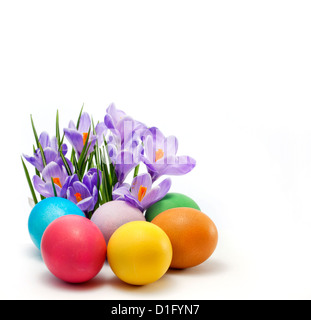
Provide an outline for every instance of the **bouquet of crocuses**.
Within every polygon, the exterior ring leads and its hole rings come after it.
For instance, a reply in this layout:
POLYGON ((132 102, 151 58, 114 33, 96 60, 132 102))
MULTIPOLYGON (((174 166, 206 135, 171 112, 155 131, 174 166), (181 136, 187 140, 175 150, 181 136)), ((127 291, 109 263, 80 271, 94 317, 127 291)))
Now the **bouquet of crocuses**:
POLYGON ((52 138, 47 132, 37 133, 32 116, 31 121, 35 142, 32 156, 22 155, 35 169, 35 174, 32 179, 22 157, 22 163, 32 196, 31 202, 35 205, 38 201, 36 190, 39 194, 41 200, 48 197, 62 197, 68 199, 77 205, 85 214, 86 218, 91 218, 92 214, 100 205, 113 200, 123 200, 138 208, 143 212, 166 195, 171 188, 171 179, 167 178, 158 183, 161 177, 167 175, 182 175, 188 173, 194 168, 196 163, 194 159, 188 156, 177 156, 178 141, 175 136, 165 137, 157 127, 148 127, 142 123, 133 119, 124 112, 116 108, 112 103, 106 110, 104 121, 95 123, 88 113, 84 112, 82 107, 76 122, 70 121, 68 127, 61 132, 59 125, 59 112, 56 113, 56 133, 52 138), (65 138, 71 146, 71 151, 65 142, 65 138), (146 169, 145 171, 139 174, 140 169, 146 169), (126 182, 128 177, 133 179, 126 182))

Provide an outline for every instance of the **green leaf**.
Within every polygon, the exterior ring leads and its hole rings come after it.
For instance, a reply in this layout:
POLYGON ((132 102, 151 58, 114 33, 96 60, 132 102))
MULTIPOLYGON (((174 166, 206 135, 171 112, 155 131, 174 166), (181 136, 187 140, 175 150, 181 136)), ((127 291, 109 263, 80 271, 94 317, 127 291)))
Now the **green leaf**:
POLYGON ((139 171, 140 165, 139 163, 135 168, 134 173, 134 177, 133 178, 137 177, 139 171))
POLYGON ((38 149, 39 147, 39 141, 38 137, 34 124, 33 120, 32 115, 30 115, 32 127, 36 143, 37 147, 38 149))
POLYGON ((38 149, 39 147, 41 155, 42 157, 43 165, 45 168, 46 164, 46 161, 42 146, 41 145, 38 138, 37 131, 36 131, 32 116, 33 115, 30 115, 31 119, 31 122, 34 135, 37 147, 38 149))
POLYGON ((93 160, 93 156, 94 158, 95 151, 93 151, 90 155, 90 156, 87 163, 87 171, 88 171, 92 168, 94 167, 93 160))
POLYGON ((110 163, 110 173, 112 181, 112 186, 116 186, 115 185, 118 181, 118 179, 115 172, 115 168, 113 164, 114 163, 110 163))
POLYGON ((74 160, 75 157, 76 159, 75 155, 75 151, 73 147, 72 150, 70 160, 73 164, 74 160))
POLYGON ((31 192, 34 203, 37 204, 38 202, 34 189, 32 184, 28 170, 24 162, 22 156, 21 158, 24 170, 28 184, 31 192))
POLYGON ((56 135, 58 146, 58 150, 60 147, 60 140, 61 142, 60 136, 59 121, 59 112, 57 109, 56 118, 56 135))
POLYGON ((62 152, 62 146, 60 150, 59 149, 60 153, 60 156, 62 159, 67 172, 70 177, 72 174, 70 167, 68 164, 68 163, 62 152))
POLYGON ((72 161, 73 164, 75 169, 75 173, 78 175, 80 180, 81 180, 79 174, 79 170, 77 161, 75 156, 73 156, 72 161))
MULTIPOLYGON (((64 132, 62 138, 60 142, 60 146, 62 146, 65 136, 65 134, 64 132)), ((60 147, 59 146, 59 148, 60 148, 60 147)))
POLYGON ((41 142, 38 142, 40 151, 42 158, 44 168, 47 164, 46 165, 46 160, 43 149, 40 143, 41 142))
MULTIPOLYGON (((35 169, 36 175, 40 178, 41 178, 41 174, 40 173, 37 169, 36 167, 35 169)), ((40 194, 41 201, 42 200, 44 200, 46 198, 40 194)), ((35 147, 33 144, 33 151, 35 155, 35 147)))
MULTIPOLYGON (((98 198, 97 203, 95 204, 93 212, 98 208, 101 203, 100 185, 100 178, 99 176, 100 172, 97 167, 97 182, 98 198)), ((89 213, 89 218, 91 218, 90 214, 91 215, 90 213, 89 213)))
POLYGON ((80 122, 80 121, 84 106, 84 102, 83 104, 80 111, 77 123, 76 127, 78 130, 80 122))
POLYGON ((57 197, 57 194, 55 186, 53 179, 53 177, 51 177, 51 180, 53 188, 54 196, 57 197))
POLYGON ((84 145, 78 161, 78 165, 79 171, 86 157, 88 151, 90 147, 91 143, 89 143, 89 140, 91 127, 90 126, 88 133, 87 138, 84 145))
POLYGON ((103 179, 106 181, 103 181, 105 193, 107 200, 110 201, 112 200, 112 191, 111 178, 109 174, 108 167, 105 161, 105 157, 104 153, 100 148, 101 160, 101 165, 103 173, 103 179))
POLYGON ((105 163, 107 167, 107 170, 109 167, 109 177, 111 186, 113 187, 118 181, 115 171, 115 168, 112 162, 107 149, 107 142, 105 138, 105 136, 103 136, 104 140, 103 150, 104 158, 105 163), (107 158, 106 156, 107 154, 107 158))

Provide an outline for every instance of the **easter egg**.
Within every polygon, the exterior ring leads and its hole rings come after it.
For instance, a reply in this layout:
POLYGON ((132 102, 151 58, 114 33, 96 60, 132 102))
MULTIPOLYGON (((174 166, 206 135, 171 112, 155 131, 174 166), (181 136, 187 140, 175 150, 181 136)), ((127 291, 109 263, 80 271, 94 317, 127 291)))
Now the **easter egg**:
POLYGON ((156 281, 162 277, 169 268, 172 258, 172 247, 169 238, 161 228, 149 222, 137 221, 126 223, 117 229, 110 239, 108 245, 107 254, 109 265, 117 277, 128 284, 137 285, 145 285, 156 281))
POLYGON ((200 211, 192 208, 174 208, 163 212, 153 219, 152 223, 158 226, 164 230, 168 236, 172 244, 173 250, 173 255, 171 267, 179 269, 193 267, 202 263, 208 259, 213 253, 216 248, 218 240, 218 231, 213 221, 206 215, 200 211))
POLYGON ((80 283, 88 281, 97 275, 102 268, 106 258, 106 242, 101 232, 97 226, 87 218, 75 215, 67 215, 57 219, 50 224, 45 231, 42 238, 41 251, 43 260, 50 272, 60 279, 70 283, 80 283))
POLYGON ((186 207, 193 208, 199 210, 201 210, 200 209, 196 202, 187 196, 179 193, 168 193, 163 199, 157 202, 147 209, 145 216, 147 221, 151 221, 159 214, 169 209, 180 207, 186 207))
POLYGON ((85 217, 84 213, 72 202, 66 199, 58 197, 50 197, 52 198, 47 198, 41 201, 35 205, 30 214, 28 221, 28 228, 30 236, 35 245, 40 249, 40 245, 43 234, 48 225, 56 219, 60 217, 68 214, 81 216, 85 217))
POLYGON ((104 204, 97 209, 92 216, 91 221, 95 223, 99 228, 102 232, 104 236, 107 244, 112 234, 119 228, 119 227, 128 222, 135 221, 145 221, 145 218, 140 210, 124 201, 117 200, 111 201, 104 204))

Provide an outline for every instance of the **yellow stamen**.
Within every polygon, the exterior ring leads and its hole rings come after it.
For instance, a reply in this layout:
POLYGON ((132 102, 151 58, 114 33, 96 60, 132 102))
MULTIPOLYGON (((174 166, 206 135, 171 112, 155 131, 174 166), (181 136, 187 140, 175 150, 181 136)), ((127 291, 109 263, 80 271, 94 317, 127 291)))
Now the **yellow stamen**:
POLYGON ((83 134, 83 145, 85 145, 88 135, 87 131, 86 133, 85 131, 83 134))
POLYGON ((75 193, 74 195, 76 198, 77 202, 78 202, 82 201, 82 197, 80 193, 75 193))
POLYGON ((57 178, 53 178, 53 180, 54 184, 58 185, 61 189, 62 187, 62 186, 59 178, 55 177, 57 178))
POLYGON ((141 185, 138 193, 138 200, 141 202, 145 196, 147 191, 147 188, 141 185))
POLYGON ((164 157, 164 151, 162 149, 158 149, 155 154, 155 162, 156 162, 164 157))

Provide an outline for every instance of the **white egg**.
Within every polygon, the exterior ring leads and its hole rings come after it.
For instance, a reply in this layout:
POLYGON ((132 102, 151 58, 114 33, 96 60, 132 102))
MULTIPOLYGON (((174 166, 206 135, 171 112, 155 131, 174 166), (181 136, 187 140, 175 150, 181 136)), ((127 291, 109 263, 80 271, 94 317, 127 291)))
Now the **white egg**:
POLYGON ((95 223, 99 228, 103 234, 107 244, 108 244, 109 240, 112 235, 119 227, 128 222, 135 221, 145 221, 145 217, 140 210, 124 201, 117 200, 111 201, 104 204, 97 209, 92 216, 91 221, 95 223))

